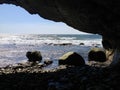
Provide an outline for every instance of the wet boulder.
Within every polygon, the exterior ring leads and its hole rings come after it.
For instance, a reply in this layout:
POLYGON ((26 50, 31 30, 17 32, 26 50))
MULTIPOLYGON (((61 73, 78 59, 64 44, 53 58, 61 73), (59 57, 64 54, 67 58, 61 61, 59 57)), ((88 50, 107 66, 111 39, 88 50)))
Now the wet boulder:
POLYGON ((39 63, 42 59, 42 56, 40 51, 29 51, 26 53, 26 57, 27 57, 29 62, 34 62, 39 61, 39 63))
POLYGON ((62 56, 59 58, 59 65, 71 65, 80 66, 85 65, 85 62, 81 55, 77 54, 79 53, 73 52, 68 52, 66 53, 62 56))
POLYGON ((106 55, 104 50, 100 48, 93 48, 89 51, 88 56, 88 61, 93 61, 104 62, 108 59, 106 59, 106 55))
POLYGON ((86 45, 84 43, 80 43, 79 45, 86 45))
POLYGON ((53 63, 53 61, 51 60, 45 60, 44 63, 45 65, 49 65, 53 63))

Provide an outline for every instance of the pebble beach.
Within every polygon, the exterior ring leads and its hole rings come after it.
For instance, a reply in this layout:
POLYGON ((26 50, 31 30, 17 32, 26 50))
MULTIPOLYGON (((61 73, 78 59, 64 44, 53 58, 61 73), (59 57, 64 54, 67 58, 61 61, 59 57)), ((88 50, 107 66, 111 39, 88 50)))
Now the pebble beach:
POLYGON ((120 89, 119 84, 120 75, 118 71, 113 70, 109 68, 94 67, 87 65, 81 67, 77 66, 76 67, 72 66, 60 66, 56 68, 49 70, 43 70, 41 65, 35 65, 33 66, 28 66, 26 67, 22 66, 10 67, 0 68, 0 89, 3 90, 41 90, 74 90, 72 89, 79 90, 118 90, 120 89))

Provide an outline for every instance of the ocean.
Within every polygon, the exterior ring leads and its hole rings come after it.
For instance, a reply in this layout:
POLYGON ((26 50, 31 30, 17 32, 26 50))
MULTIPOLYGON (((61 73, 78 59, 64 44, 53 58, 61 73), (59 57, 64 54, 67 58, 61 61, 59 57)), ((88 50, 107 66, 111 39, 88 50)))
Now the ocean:
POLYGON ((72 51, 76 52, 82 56, 85 60, 87 63, 87 58, 89 50, 94 47, 102 47, 101 40, 102 40, 100 35, 86 34, 51 34, 24 34, 20 35, 6 34, 0 34, 0 67, 4 67, 11 64, 14 65, 18 63, 23 63, 27 61, 26 54, 27 51, 34 51, 36 50, 41 52, 43 58, 42 62, 42 64, 44 60, 52 60, 53 62, 53 64, 47 67, 50 68, 54 68, 58 66, 58 61, 59 57, 63 55, 63 54, 67 52, 72 51))

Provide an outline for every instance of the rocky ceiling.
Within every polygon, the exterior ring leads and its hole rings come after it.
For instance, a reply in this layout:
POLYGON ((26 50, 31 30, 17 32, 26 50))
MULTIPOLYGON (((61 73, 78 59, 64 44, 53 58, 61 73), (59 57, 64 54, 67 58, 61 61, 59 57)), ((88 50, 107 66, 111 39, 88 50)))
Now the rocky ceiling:
POLYGON ((0 0, 0 4, 6 3, 9 4, 14 4, 18 6, 20 6, 27 10, 29 13, 34 14, 38 14, 42 17, 46 19, 52 20, 58 22, 64 22, 70 26, 73 27, 78 30, 90 33, 95 33, 103 35, 112 35, 114 34, 119 37, 120 35, 119 29, 120 29, 120 8, 120 1, 118 0, 0 0))

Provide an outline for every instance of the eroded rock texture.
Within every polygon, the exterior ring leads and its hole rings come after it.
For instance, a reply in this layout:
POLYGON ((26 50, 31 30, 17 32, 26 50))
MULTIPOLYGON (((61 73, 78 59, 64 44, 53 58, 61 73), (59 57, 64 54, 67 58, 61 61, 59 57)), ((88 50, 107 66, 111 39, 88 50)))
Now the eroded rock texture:
POLYGON ((120 53, 119 55, 120 45, 120 39, 119 41, 120 35, 120 0, 0 0, 0 4, 6 3, 9 4, 14 4, 18 6, 20 6, 27 10, 29 13, 34 14, 38 14, 44 18, 58 22, 64 22, 70 26, 81 31, 87 32, 90 33, 99 34, 103 36, 103 46, 105 47, 107 56, 108 56, 108 59, 112 59, 113 55, 115 56, 114 57, 115 61, 119 61, 120 53), (113 54, 115 53, 115 55, 113 54))

